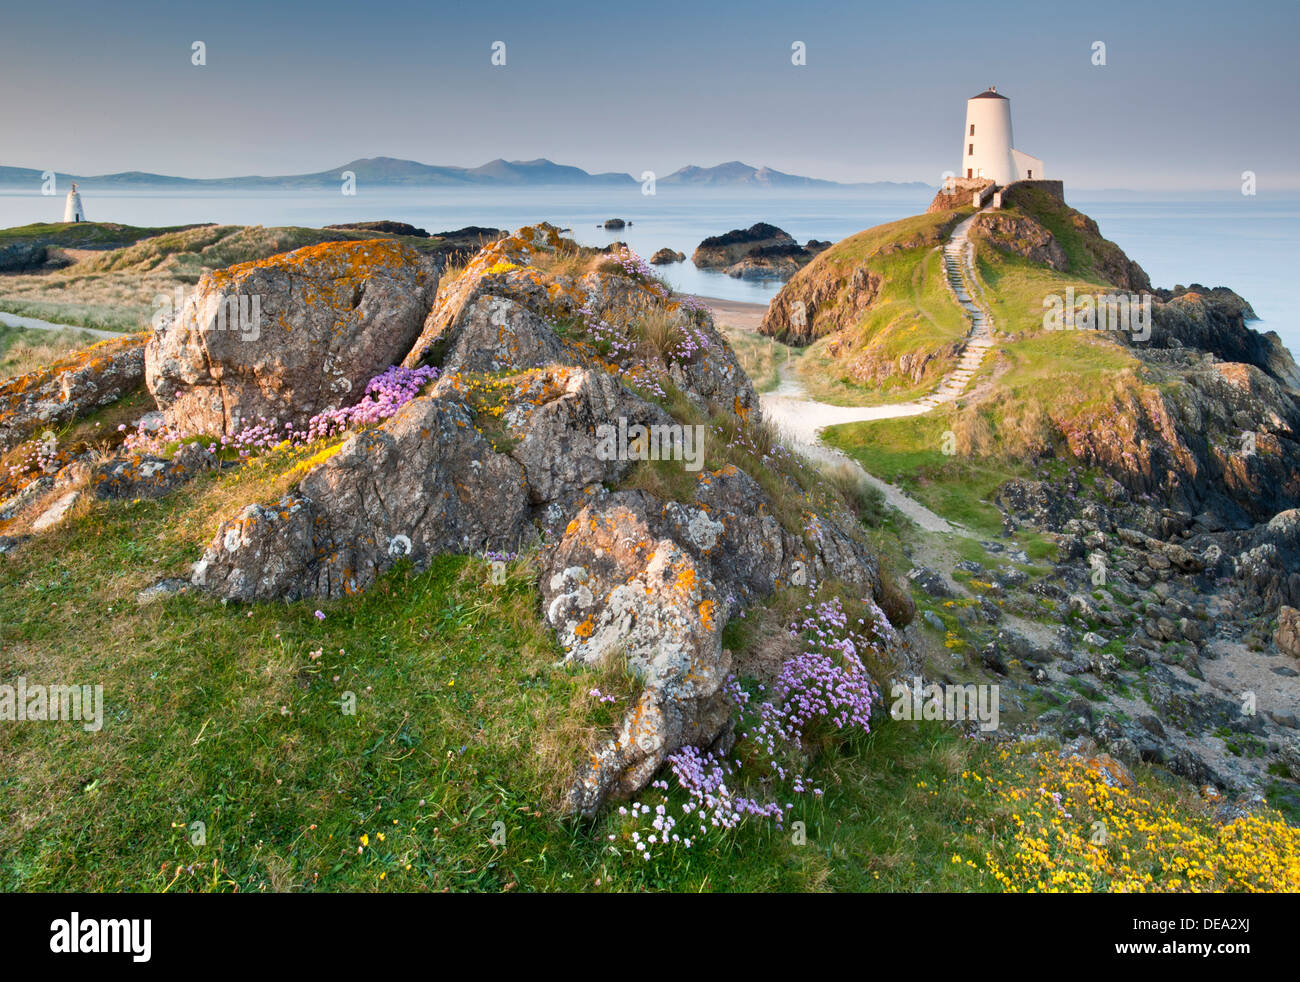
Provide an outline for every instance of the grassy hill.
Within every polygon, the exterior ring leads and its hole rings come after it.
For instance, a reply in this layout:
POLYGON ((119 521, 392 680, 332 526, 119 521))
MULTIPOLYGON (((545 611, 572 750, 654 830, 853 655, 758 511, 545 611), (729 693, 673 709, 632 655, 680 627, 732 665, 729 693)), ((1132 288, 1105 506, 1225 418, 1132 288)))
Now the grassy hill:
POLYGON ((202 273, 324 242, 394 239, 422 252, 446 252, 458 249, 439 237, 422 238, 358 230, 281 227, 203 225, 153 229, 113 225, 107 222, 27 226, 0 231, 0 243, 36 241, 61 246, 99 250, 62 269, 8 275, 0 279, 0 311, 75 326, 129 332, 148 327, 155 310, 153 297, 196 285, 202 273))

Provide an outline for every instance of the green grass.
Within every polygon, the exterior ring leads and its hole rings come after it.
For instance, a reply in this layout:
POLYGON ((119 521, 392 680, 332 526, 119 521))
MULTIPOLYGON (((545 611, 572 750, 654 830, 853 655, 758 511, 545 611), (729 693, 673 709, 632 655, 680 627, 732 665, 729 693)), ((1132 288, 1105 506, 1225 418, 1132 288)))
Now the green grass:
POLYGON ((773 392, 780 385, 782 368, 788 366, 791 370, 804 353, 801 349, 791 347, 753 332, 723 326, 722 332, 732 347, 742 367, 759 393, 773 392))
POLYGON ((81 249, 119 248, 130 245, 142 239, 188 229, 195 226, 138 227, 108 222, 95 222, 61 223, 35 223, 23 226, 0 228, 0 245, 24 242, 34 242, 59 247, 81 249))
POLYGON ((221 515, 266 492, 304 449, 220 479, 210 473, 161 501, 98 503, 35 548, 0 557, 0 679, 104 686, 103 731, 89 734, 73 723, 33 723, 0 727, 0 888, 8 890, 674 890, 987 889, 983 874, 947 863, 949 848, 976 807, 955 789, 936 806, 911 787, 920 776, 948 774, 975 751, 946 729, 889 724, 810 765, 809 776, 827 790, 823 800, 801 800, 790 820, 806 823, 805 845, 771 827, 746 827, 645 865, 607 839, 628 826, 614 811, 591 823, 562 818, 556 802, 585 746, 611 729, 637 686, 617 665, 591 669, 566 666, 540 614, 535 563, 518 560, 504 585, 492 585, 486 562, 442 556, 425 572, 399 567, 361 596, 336 603, 229 604, 189 593, 141 606, 134 594, 160 575, 182 573, 221 515), (621 698, 611 706, 585 696, 594 685, 621 698), (195 821, 205 823, 205 844, 190 843, 195 821), (356 695, 356 715, 342 712, 348 692, 356 695))
POLYGON ((0 323, 0 380, 27 373, 57 360, 72 351, 95 343, 99 338, 75 329, 52 331, 14 327, 0 323))
POLYGON ((941 410, 921 416, 846 424, 830 428, 823 434, 823 440, 854 458, 871 474, 904 488, 909 494, 936 513, 991 539, 1001 531, 1001 513, 989 501, 996 489, 1011 478, 1028 474, 1023 464, 994 458, 967 458, 942 453, 949 422, 941 410))

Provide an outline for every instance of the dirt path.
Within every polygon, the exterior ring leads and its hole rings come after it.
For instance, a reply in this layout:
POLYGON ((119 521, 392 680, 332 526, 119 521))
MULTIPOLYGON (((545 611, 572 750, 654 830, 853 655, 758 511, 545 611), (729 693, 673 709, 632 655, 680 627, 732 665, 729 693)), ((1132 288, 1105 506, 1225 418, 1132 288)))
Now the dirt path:
POLYGON ((34 318, 16 315, 0 311, 0 323, 12 327, 17 327, 40 330, 57 331, 63 331, 67 330, 80 331, 98 338, 114 338, 123 336, 122 332, 116 332, 64 324, 59 324, 34 318))

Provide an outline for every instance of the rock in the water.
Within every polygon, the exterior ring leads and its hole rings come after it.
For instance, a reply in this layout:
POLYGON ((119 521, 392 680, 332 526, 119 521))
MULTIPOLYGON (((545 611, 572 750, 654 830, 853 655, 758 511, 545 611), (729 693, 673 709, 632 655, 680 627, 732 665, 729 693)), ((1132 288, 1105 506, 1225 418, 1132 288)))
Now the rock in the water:
POLYGON ((651 257, 650 262, 655 265, 663 265, 672 264, 685 261, 686 257, 684 253, 666 247, 658 250, 651 257))
POLYGON ((691 260, 698 268, 723 269, 734 265, 755 250, 771 247, 799 247, 795 239, 779 227, 759 222, 747 229, 736 229, 721 235, 704 238, 694 253, 691 260))

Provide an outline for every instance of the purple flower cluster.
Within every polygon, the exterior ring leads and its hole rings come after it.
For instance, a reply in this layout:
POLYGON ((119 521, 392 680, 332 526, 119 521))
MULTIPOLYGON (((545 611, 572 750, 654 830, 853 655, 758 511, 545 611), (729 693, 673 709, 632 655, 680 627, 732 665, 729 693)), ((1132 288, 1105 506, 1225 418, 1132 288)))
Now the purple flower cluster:
MULTIPOLYGON (((310 442, 323 437, 332 436, 352 428, 381 422, 393 416, 405 405, 414 399, 424 385, 438 376, 438 369, 427 366, 411 369, 400 366, 393 366, 369 381, 362 399, 355 405, 318 414, 310 420, 305 433, 292 433, 293 438, 301 442, 310 442)), ((291 424, 285 424, 292 431, 291 424)))
MULTIPOLYGON (((334 436, 353 428, 379 423, 391 417, 415 397, 424 385, 438 376, 438 369, 431 367, 410 368, 392 366, 369 381, 361 401, 352 406, 329 410, 312 417, 305 428, 295 428, 291 421, 279 426, 277 420, 260 415, 254 423, 247 423, 235 433, 221 436, 218 441, 208 442, 206 450, 213 455, 220 450, 234 451, 241 458, 270 449, 285 441, 297 444, 306 444, 325 437, 334 436)), ((207 439, 204 434, 177 427, 156 427, 149 430, 142 421, 135 431, 126 436, 123 447, 130 452, 162 455, 167 445, 197 438, 207 439)))
POLYGON ((692 315, 706 313, 709 309, 706 303, 695 296, 687 294, 679 297, 678 302, 683 310, 692 315))
POLYGON ((629 248, 624 246, 613 254, 614 259, 622 266, 628 276, 638 279, 648 281, 654 286, 660 286, 655 279, 656 274, 652 266, 642 257, 629 248))
POLYGON ((637 347, 635 339, 628 337, 591 309, 589 305, 585 304, 576 311, 586 333, 593 343, 607 356, 616 363, 635 354, 637 347))
MULTIPOLYGON (((733 675, 724 683, 723 692, 740 713, 738 745, 746 745, 768 766, 764 786, 784 786, 789 794, 820 798, 823 792, 798 771, 810 736, 829 726, 835 733, 870 732, 870 716, 879 696, 861 658, 893 635, 893 629, 877 606, 868 598, 868 615, 879 620, 869 625, 863 617, 852 628, 842 602, 836 597, 822 602, 811 602, 801 609, 790 627, 791 638, 804 639, 805 651, 787 660, 763 702, 753 705, 750 694, 733 675)), ((632 804, 631 817, 655 815, 649 829, 635 829, 629 837, 642 858, 648 860, 658 847, 690 844, 710 832, 735 830, 746 818, 770 819, 781 827, 794 802, 762 801, 733 789, 741 764, 687 746, 667 758, 676 785, 688 795, 678 820, 661 803, 652 811, 647 804, 632 804), (690 821, 694 838, 686 840, 676 828, 690 821)), ((670 784, 661 778, 651 786, 666 795, 670 784)))
POLYGON ((712 347, 712 343, 704 331, 694 326, 687 326, 681 329, 681 336, 668 352, 669 360, 673 362, 684 363, 691 361, 712 347))

